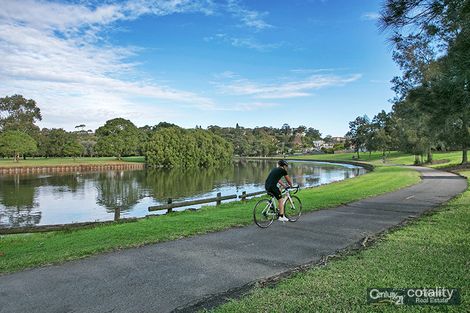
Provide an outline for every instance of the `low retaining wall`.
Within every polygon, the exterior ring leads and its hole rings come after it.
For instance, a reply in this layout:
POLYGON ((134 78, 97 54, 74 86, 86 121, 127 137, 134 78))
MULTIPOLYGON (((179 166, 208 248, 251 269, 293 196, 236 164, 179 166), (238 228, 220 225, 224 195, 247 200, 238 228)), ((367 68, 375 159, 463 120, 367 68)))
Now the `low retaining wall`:
POLYGON ((111 170, 145 169, 145 163, 124 163, 122 164, 89 164, 69 165, 47 166, 35 166, 13 167, 0 167, 0 174, 17 174, 40 173, 70 172, 94 171, 111 170))

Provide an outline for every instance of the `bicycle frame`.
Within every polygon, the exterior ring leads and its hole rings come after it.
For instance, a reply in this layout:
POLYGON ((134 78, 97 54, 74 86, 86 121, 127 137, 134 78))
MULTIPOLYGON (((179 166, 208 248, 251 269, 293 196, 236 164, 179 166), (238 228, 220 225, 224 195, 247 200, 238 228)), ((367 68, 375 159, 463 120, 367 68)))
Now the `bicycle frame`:
POLYGON ((259 200, 253 209, 253 217, 255 222, 258 226, 262 228, 266 228, 270 226, 274 219, 278 219, 279 209, 278 202, 285 205, 285 209, 289 212, 284 212, 285 215, 290 222, 296 222, 301 214, 302 204, 298 197, 294 196, 298 191, 300 187, 296 187, 287 188, 281 192, 282 198, 277 200, 274 194, 270 194, 271 198, 266 198, 259 200))
MULTIPOLYGON (((273 196, 272 196, 269 202, 269 204, 262 212, 264 215, 268 211, 271 205, 275 206, 274 207, 274 211, 275 213, 279 213, 278 203, 277 199, 273 196)), ((295 206, 292 200, 289 190, 285 190, 282 192, 283 198, 282 197, 284 206, 288 200, 289 200, 292 205, 295 206)))

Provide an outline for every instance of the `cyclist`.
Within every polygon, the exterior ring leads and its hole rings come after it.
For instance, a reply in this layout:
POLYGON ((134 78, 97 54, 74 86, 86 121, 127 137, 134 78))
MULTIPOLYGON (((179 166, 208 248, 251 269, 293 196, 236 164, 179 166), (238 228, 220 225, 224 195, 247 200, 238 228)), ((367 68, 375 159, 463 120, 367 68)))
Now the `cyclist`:
POLYGON ((278 220, 284 222, 289 221, 284 215, 284 202, 282 198, 282 194, 277 185, 279 183, 284 189, 287 186, 281 181, 282 177, 284 177, 291 188, 293 186, 292 181, 287 172, 288 167, 288 163, 284 160, 279 160, 276 168, 272 169, 267 178, 265 184, 265 188, 267 192, 273 195, 278 200, 279 206, 279 215, 278 220))

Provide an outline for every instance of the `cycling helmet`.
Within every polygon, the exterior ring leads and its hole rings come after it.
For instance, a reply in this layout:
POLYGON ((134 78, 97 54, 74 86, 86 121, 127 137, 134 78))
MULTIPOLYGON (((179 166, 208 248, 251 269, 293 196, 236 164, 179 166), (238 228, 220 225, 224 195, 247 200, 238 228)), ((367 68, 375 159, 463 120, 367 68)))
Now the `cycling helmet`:
POLYGON ((279 160, 278 163, 279 166, 288 166, 288 165, 287 161, 283 160, 279 160))

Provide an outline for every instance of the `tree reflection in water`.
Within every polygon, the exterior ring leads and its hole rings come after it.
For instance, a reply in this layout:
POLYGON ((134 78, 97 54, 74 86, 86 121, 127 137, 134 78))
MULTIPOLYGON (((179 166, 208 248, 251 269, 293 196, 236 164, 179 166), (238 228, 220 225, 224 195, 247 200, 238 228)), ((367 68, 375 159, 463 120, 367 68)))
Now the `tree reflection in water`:
MULTIPOLYGON (((166 202, 167 197, 177 201, 195 198, 203 198, 223 189, 224 193, 240 193, 248 190, 255 191, 264 189, 264 182, 270 170, 276 166, 276 161, 247 161, 241 160, 235 162, 230 166, 202 169, 159 169, 74 173, 64 173, 49 175, 12 175, 0 177, 0 227, 40 225, 43 218, 49 223, 68 223, 74 221, 91 221, 102 218, 109 219, 115 208, 119 207, 123 213, 133 216, 141 216, 146 214, 148 206, 166 202), (50 207, 55 205, 55 211, 51 212, 50 207)), ((314 164, 310 162, 291 162, 289 173, 295 183, 304 186, 313 186, 356 176, 365 172, 363 168, 348 168, 314 164)))
POLYGON ((0 202, 3 204, 4 208, 0 210, 0 226, 4 226, 7 225, 12 227, 31 226, 38 224, 41 219, 41 212, 34 209, 39 205, 35 200, 35 194, 38 183, 33 179, 24 179, 20 178, 20 175, 11 175, 8 180, 4 177, 0 177, 0 202))

